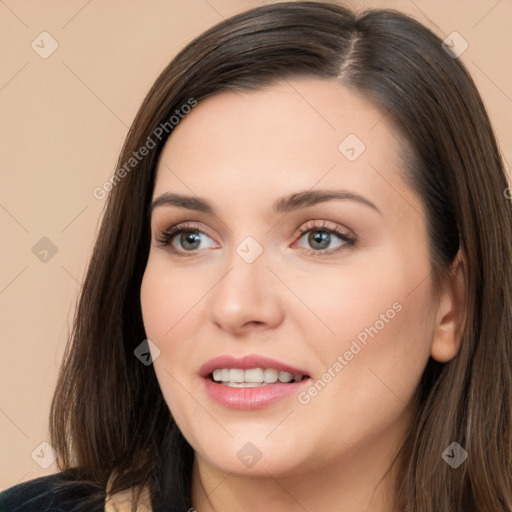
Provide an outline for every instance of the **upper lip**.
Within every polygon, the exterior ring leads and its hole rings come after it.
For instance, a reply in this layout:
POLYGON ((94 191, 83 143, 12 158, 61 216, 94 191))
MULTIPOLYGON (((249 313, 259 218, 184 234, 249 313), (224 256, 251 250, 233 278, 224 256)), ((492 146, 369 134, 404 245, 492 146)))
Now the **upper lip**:
POLYGON ((263 368, 263 369, 272 368, 281 371, 288 372, 294 375, 300 374, 304 376, 309 375, 307 371, 286 364, 277 360, 254 354, 250 354, 239 358, 229 355, 222 355, 209 360, 201 366, 199 373, 202 377, 206 377, 216 369, 232 369, 230 368, 240 369, 263 368))

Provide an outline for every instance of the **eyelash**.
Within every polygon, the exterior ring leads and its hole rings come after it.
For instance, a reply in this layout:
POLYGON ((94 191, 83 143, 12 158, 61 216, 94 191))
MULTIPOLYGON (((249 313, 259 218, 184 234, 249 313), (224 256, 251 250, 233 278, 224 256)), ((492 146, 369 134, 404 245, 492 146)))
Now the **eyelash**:
MULTIPOLYGON (((299 228, 294 235, 300 238, 306 233, 314 231, 324 232, 336 236, 345 243, 335 249, 327 250, 322 250, 306 249, 308 254, 314 256, 324 256, 333 254, 345 249, 348 246, 354 246, 356 242, 355 237, 350 236, 346 233, 336 228, 328 227, 324 220, 322 225, 315 224, 315 221, 310 221, 299 228)), ((170 243, 176 235, 186 232, 197 232, 208 235, 197 226, 192 223, 181 223, 160 232, 156 237, 156 242, 158 247, 168 247, 171 252, 185 257, 194 255, 196 251, 181 251, 174 248, 170 243)))

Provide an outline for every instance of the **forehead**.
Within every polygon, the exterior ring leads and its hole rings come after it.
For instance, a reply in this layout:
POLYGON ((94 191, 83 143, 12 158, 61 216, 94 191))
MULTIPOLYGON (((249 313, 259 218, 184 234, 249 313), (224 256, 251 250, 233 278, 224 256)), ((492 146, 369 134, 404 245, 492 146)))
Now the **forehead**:
POLYGON ((235 193, 240 187, 255 194, 279 195, 298 189, 333 187, 360 188, 365 181, 369 191, 382 186, 383 180, 398 184, 403 142, 382 111, 375 104, 347 89, 333 80, 302 78, 277 83, 256 91, 225 91, 204 99, 179 123, 166 143, 159 162, 154 196, 169 190, 207 195, 235 193))

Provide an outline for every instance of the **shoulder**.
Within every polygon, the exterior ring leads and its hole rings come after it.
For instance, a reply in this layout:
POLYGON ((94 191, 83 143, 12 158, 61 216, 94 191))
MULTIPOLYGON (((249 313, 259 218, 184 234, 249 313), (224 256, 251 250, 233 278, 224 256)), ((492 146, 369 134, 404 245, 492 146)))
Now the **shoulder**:
MULTIPOLYGON (((75 481, 73 471, 67 471, 48 476, 37 478, 14 486, 0 493, 0 512, 69 512, 73 510, 79 511, 87 499, 92 497, 92 493, 97 490, 75 481)), ((104 508, 104 502, 93 508, 87 507, 87 512, 103 512, 104 508)), ((93 505, 91 500, 89 505, 93 505)))

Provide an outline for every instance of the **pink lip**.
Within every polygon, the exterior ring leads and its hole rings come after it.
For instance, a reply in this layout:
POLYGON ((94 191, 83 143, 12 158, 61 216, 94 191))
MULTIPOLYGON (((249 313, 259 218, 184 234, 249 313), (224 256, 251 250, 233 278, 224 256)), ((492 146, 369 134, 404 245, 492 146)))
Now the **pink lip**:
POLYGON ((232 388, 215 382, 210 379, 211 372, 216 369, 229 368, 249 369, 254 368, 272 368, 294 374, 309 375, 306 371, 293 367, 272 359, 256 355, 249 355, 241 358, 225 355, 210 360, 202 366, 199 373, 204 379, 205 390, 209 397, 220 405, 228 408, 245 410, 252 409, 259 409, 270 405, 293 394, 297 394, 302 387, 309 385, 310 378, 304 378, 301 382, 277 383, 247 388, 232 388))

